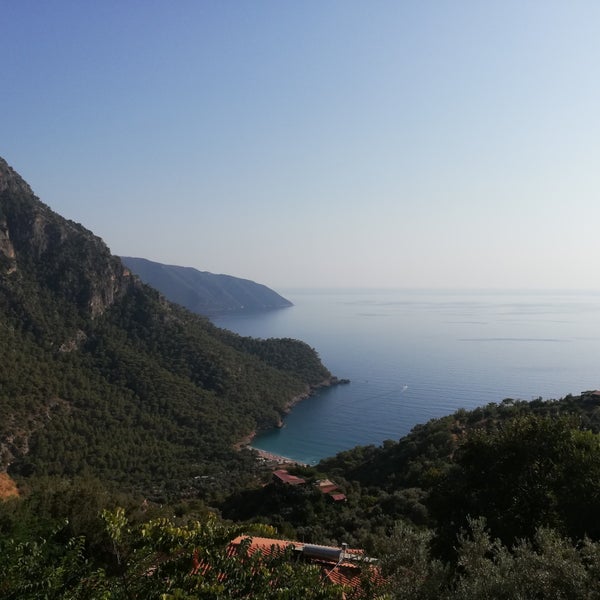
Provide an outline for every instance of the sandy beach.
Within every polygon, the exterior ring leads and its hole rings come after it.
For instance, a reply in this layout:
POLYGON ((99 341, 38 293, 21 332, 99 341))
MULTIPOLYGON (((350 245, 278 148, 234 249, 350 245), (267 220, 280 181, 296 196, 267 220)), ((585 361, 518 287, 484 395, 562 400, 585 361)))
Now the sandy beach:
POLYGON ((276 454, 259 449, 249 445, 247 447, 255 451, 258 455, 260 460, 266 464, 273 465, 297 465, 306 466, 305 463, 300 462, 287 457, 276 454))

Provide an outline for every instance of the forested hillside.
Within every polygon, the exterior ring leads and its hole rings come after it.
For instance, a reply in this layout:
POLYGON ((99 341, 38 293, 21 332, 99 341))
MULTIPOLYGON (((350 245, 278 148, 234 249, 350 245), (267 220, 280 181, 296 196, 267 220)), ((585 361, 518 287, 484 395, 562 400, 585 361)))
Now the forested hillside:
POLYGON ((433 420, 397 442, 345 452, 312 468, 296 468, 307 484, 291 486, 266 482, 230 496, 220 508, 238 523, 224 522, 199 501, 192 499, 160 507, 89 478, 34 479, 23 498, 0 502, 0 597, 20 599, 53 598, 169 598, 338 598, 417 599, 528 598, 595 599, 600 597, 600 537, 596 516, 600 507, 600 436, 592 430, 599 409, 594 394, 554 401, 528 403, 507 401, 433 420), (326 583, 315 567, 298 560, 294 554, 232 555, 227 544, 240 533, 338 545, 342 540, 366 550, 378 562, 365 562, 360 587, 344 588, 326 583), (313 484, 330 476, 347 496, 347 502, 335 502, 313 484))
POLYGON ((312 348, 296 340, 256 341, 218 330, 204 319, 164 300, 159 294, 136 279, 99 239, 80 225, 63 219, 35 197, 27 184, 4 162, 0 160, 0 467, 15 477, 91 474, 158 498, 186 495, 214 496, 239 485, 254 473, 251 453, 233 451, 234 443, 256 429, 276 425, 288 401, 331 377, 312 348))
POLYGON ((382 446, 357 447, 325 460, 315 467, 297 467, 293 472, 310 482, 307 486, 282 487, 272 483, 264 487, 238 492, 223 504, 224 515, 234 519, 260 519, 302 539, 338 543, 342 541, 374 551, 400 520, 431 531, 433 547, 440 557, 450 560, 460 531, 469 528, 469 518, 483 517, 492 535, 510 547, 521 539, 532 539, 539 527, 549 527, 575 541, 587 537, 600 541, 600 529, 595 518, 600 506, 600 395, 589 392, 558 400, 517 401, 509 399, 469 411, 463 410, 416 427, 399 441, 386 440, 382 446), (334 481, 347 498, 344 503, 335 503, 310 483, 326 477, 334 481))

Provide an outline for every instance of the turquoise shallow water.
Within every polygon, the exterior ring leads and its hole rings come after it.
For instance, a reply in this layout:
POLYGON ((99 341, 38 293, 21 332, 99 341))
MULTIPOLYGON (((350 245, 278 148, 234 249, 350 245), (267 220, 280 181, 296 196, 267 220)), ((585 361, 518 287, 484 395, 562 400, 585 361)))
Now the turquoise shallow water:
POLYGON ((359 444, 379 444, 386 439, 399 439, 415 425, 462 408, 470 408, 509 397, 529 400, 534 397, 553 398, 600 387, 598 360, 600 345, 600 292, 473 292, 397 290, 374 291, 278 290, 295 304, 290 308, 261 313, 238 313, 212 318, 216 325, 253 337, 298 337, 314 347, 330 370, 337 376, 350 379, 352 384, 324 390, 297 405, 285 420, 285 427, 258 435, 253 445, 309 464, 359 444))

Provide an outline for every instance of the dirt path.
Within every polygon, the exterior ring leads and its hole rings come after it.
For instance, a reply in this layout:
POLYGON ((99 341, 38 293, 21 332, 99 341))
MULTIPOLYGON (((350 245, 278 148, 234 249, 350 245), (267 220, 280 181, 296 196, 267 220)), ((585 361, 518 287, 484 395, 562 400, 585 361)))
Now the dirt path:
POLYGON ((11 497, 18 497, 19 495, 18 489, 15 483, 10 476, 6 473, 0 473, 0 500, 7 499, 11 497))

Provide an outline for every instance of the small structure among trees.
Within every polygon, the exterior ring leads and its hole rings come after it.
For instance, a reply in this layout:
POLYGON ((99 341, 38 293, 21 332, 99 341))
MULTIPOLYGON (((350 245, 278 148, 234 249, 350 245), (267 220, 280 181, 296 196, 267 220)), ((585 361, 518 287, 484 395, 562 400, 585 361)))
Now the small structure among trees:
POLYGON ((335 502, 346 501, 346 496, 339 489, 338 485, 332 481, 328 479, 321 480, 317 480, 315 483, 315 487, 320 491, 325 494, 329 495, 335 502))
POLYGON ((348 598, 364 598, 371 597, 367 588, 381 586, 384 582, 377 559, 366 557, 362 549, 348 549, 345 543, 341 547, 323 546, 285 540, 244 535, 240 535, 231 541, 228 548, 228 552, 230 556, 238 555, 252 557, 260 556, 271 559, 287 557, 293 565, 299 562, 319 567, 323 582, 339 586, 343 591, 340 598, 344 600, 348 598))
POLYGON ((285 469, 280 469, 273 472, 273 480, 279 484, 296 486, 299 485, 306 485, 306 480, 300 477, 291 474, 285 469))

